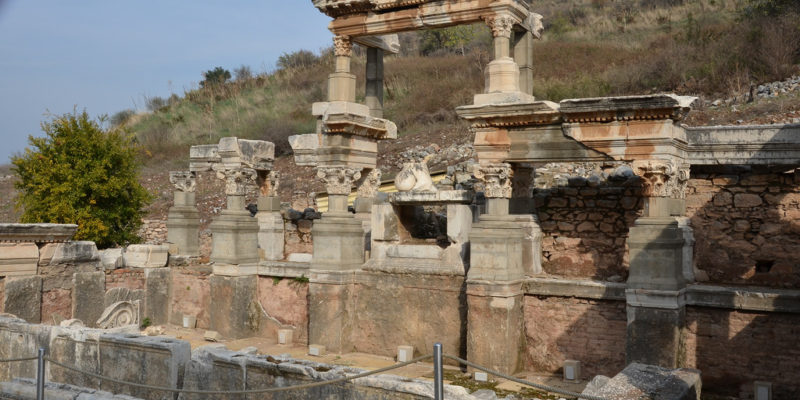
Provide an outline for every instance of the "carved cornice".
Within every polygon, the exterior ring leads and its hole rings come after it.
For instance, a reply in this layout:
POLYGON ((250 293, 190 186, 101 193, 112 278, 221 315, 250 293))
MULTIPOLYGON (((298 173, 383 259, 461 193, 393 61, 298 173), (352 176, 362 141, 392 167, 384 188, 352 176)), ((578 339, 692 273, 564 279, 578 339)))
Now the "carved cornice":
POLYGON ((473 175, 484 184, 484 194, 486 198, 511 198, 512 194, 512 183, 513 171, 510 164, 506 163, 499 163, 495 164, 476 165, 473 175))
POLYGON ((196 188, 196 172, 190 171, 169 171, 169 177, 170 183, 174 185, 175 189, 182 192, 195 192, 196 188))
POLYGON ((217 170, 217 178, 225 180, 225 191, 227 196, 245 196, 248 186, 254 184, 257 176, 256 170, 249 168, 225 168, 217 170))
POLYGON ((646 120, 657 120, 670 119, 674 121, 681 121, 689 111, 693 102, 696 98, 683 96, 669 95, 646 95, 642 96, 630 96, 599 98, 573 99, 564 100, 560 102, 560 108, 564 121, 568 123, 583 123, 646 120))
POLYGON ((352 41, 350 37, 345 35, 337 35, 333 37, 334 47, 334 55, 337 56, 352 57, 352 41))
POLYGON ((329 195, 349 195, 353 186, 353 183, 361 178, 361 168, 339 167, 317 167, 317 177, 325 183, 327 191, 329 195))
POLYGON ((634 173, 643 178, 644 184, 643 195, 649 197, 663 197, 679 199, 685 198, 685 194, 690 174, 689 165, 685 164, 678 165, 673 160, 638 160, 633 162, 634 173))

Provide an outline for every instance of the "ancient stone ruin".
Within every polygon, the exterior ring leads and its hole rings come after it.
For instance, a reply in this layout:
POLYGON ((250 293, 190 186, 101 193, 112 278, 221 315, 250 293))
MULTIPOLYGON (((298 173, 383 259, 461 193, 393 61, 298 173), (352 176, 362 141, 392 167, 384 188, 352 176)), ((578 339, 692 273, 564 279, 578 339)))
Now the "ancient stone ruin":
MULTIPOLYGON (((251 337, 278 338, 278 332, 291 332, 294 342, 335 353, 359 352, 394 357, 398 346, 412 346, 421 355, 441 341, 445 352, 504 373, 566 374, 566 361, 579 366, 577 379, 622 374, 590 390, 607 394, 615 387, 640 395, 651 387, 630 388, 626 376, 660 376, 685 383, 680 396, 699 397, 699 369, 706 390, 739 396, 766 382, 776 399, 800 397, 800 350, 796 339, 800 318, 800 229, 800 125, 690 127, 682 124, 695 99, 668 94, 564 100, 558 103, 532 97, 534 44, 543 28, 533 2, 522 0, 312 0, 331 20, 336 65, 329 76, 328 101, 314 104, 311 112, 318 120, 316 132, 289 137, 296 165, 313 166, 326 191, 327 209, 320 215, 308 201, 288 212, 277 192, 281 177, 273 169, 273 143, 225 137, 217 144, 192 146, 188 170, 169 173, 176 190, 167 221, 167 246, 132 246, 105 262, 91 243, 68 241, 72 227, 0 225, 0 275, 5 276, 1 310, 37 324, 77 318, 89 327, 115 327, 146 318, 156 324, 180 324, 185 315, 196 319, 196 326, 229 339, 251 337), (382 173, 377 169, 378 141, 397 138, 396 124, 382 117, 383 54, 398 51, 397 32, 480 22, 487 24, 494 38, 494 57, 486 67, 486 89, 456 112, 471 125, 477 157, 469 186, 433 180, 424 161, 406 164, 392 182, 398 191, 382 194, 382 173), (227 206, 211 224, 212 240, 209 264, 199 263, 199 216, 195 199, 196 173, 213 172, 224 181, 227 206), (355 75, 350 71, 353 43, 367 47, 365 102, 357 103, 355 75), (302 252, 292 251, 302 240, 288 234, 289 228, 301 230, 309 242, 302 252), (546 175, 560 165, 580 166, 580 173, 546 175), (256 195, 254 216, 246 207, 251 193, 256 195)), ((205 350, 208 354, 180 358, 200 386, 210 370, 200 360, 262 371, 269 369, 250 359, 244 365, 225 352, 205 350)), ((0 342, 0 358, 12 350, 0 342)), ((9 380, 9 372, 0 368, 0 380, 9 380)), ((187 353, 172 342, 163 347, 187 353)))

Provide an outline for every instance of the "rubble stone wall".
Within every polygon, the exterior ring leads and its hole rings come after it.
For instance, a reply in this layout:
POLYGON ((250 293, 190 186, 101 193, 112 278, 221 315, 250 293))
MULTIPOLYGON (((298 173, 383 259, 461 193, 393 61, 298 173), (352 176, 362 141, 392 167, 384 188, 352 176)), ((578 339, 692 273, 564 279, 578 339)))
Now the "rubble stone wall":
POLYGON ((733 168, 693 168, 687 196, 687 214, 691 219, 695 240, 695 263, 697 268, 704 271, 711 283, 742 284, 790 288, 800 288, 800 260, 797 256, 800 252, 800 172, 792 170, 785 172, 753 167, 733 168))
POLYGON ((142 243, 149 244, 164 244, 167 240, 167 233, 166 220, 158 219, 149 220, 145 219, 137 235, 142 238, 142 243))
POLYGON ((598 374, 613 376, 625 367, 625 355, 627 320, 626 313, 626 305, 624 301, 589 300, 566 297, 548 297, 525 295, 524 307, 526 347, 525 352, 525 369, 540 372, 559 373, 566 359, 581 361, 581 369, 582 379, 589 379, 598 374))
POLYGON ((566 277, 621 281, 627 278, 626 240, 629 227, 640 214, 642 206, 641 187, 637 183, 603 183, 590 186, 587 179, 576 177, 570 179, 568 185, 534 190, 534 198, 536 210, 544 236, 542 242, 542 267, 547 274, 566 277))
POLYGON ((685 336, 686 366, 702 370, 703 386, 717 393, 745 398, 752 398, 754 380, 773 382, 773 399, 791 399, 800 398, 800 348, 797 341, 800 336, 800 315, 796 314, 750 312, 700 307, 687 307, 685 336))
POLYGON ((143 269, 135 268, 122 268, 120 269, 106 271, 106 290, 118 287, 124 287, 132 290, 145 289, 145 283, 146 279, 143 269))

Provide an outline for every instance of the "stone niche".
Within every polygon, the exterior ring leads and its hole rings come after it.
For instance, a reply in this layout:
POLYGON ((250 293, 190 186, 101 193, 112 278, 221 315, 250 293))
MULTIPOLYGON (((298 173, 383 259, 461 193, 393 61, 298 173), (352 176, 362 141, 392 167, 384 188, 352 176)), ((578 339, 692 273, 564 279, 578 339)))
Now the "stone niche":
POLYGON ((406 192, 392 193, 387 202, 373 205, 372 212, 371 257, 364 269, 388 272, 410 272, 464 275, 469 261, 468 246, 468 236, 473 221, 472 192, 460 190, 433 192, 406 192))

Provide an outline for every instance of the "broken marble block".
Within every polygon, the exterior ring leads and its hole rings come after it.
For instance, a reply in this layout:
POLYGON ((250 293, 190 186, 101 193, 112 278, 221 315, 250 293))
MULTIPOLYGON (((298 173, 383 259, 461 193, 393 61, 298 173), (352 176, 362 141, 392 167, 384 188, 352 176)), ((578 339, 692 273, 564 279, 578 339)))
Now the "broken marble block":
POLYGON ((166 267, 168 259, 169 245, 130 245, 125 250, 123 256, 125 267, 144 268, 155 268, 166 267))
POLYGON ((685 368, 677 369, 671 369, 650 365, 635 363, 631 363, 622 371, 604 384, 589 384, 581 394, 600 397, 610 400, 624 400, 628 399, 647 400, 699 400, 701 392, 701 375, 699 370, 685 368))

